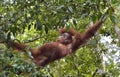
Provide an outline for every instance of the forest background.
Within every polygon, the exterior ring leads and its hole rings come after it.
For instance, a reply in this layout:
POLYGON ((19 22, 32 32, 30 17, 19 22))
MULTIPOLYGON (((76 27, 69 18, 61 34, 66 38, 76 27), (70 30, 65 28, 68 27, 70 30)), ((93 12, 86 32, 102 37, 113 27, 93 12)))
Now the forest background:
POLYGON ((120 1, 118 0, 0 0, 0 77, 71 77, 69 76, 76 77, 119 77, 120 75, 120 48, 118 36, 114 28, 114 24, 120 28, 120 1), (30 58, 32 57, 29 51, 27 52, 19 52, 19 53, 15 50, 11 48, 13 39, 15 39, 21 43, 25 43, 29 46, 35 48, 37 48, 45 43, 55 41, 57 37, 59 34, 58 30, 63 27, 66 26, 68 30, 69 28, 73 28, 79 32, 83 32, 85 30, 91 25, 97 21, 101 16, 108 8, 111 8, 108 13, 108 16, 106 20, 103 24, 101 28, 96 34, 86 45, 81 47, 76 53, 51 63, 45 67, 41 68, 36 67, 32 60, 30 58))

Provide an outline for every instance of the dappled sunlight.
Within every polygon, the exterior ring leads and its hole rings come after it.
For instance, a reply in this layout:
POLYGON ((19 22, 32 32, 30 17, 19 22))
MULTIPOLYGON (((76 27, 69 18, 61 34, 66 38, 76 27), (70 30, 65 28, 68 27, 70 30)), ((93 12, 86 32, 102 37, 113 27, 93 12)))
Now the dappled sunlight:
MULTIPOLYGON (((118 44, 114 44, 112 43, 113 39, 113 38, 110 37, 112 36, 101 36, 100 42, 104 44, 104 46, 109 50, 105 51, 105 55, 103 56, 103 60, 109 63, 110 63, 109 60, 109 59, 113 60, 114 63, 116 63, 120 62, 119 57, 120 59, 120 47, 118 46, 116 45, 118 44)), ((116 39, 117 43, 118 41, 117 40, 119 39, 116 39)))

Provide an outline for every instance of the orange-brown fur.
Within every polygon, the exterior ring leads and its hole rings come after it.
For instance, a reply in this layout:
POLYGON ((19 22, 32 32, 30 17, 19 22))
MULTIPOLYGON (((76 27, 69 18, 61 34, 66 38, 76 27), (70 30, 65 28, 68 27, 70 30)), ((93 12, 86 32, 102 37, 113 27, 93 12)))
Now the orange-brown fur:
MULTIPOLYGON (((94 24, 93 25, 92 27, 88 28, 85 32, 81 34, 74 30, 75 29, 70 29, 70 31, 66 31, 66 29, 64 28, 60 30, 60 34, 68 33, 66 34, 69 34, 64 36, 64 38, 61 34, 61 36, 58 41, 58 38, 57 41, 49 43, 47 43, 43 45, 36 50, 35 50, 31 48, 30 49, 31 52, 34 59, 35 64, 38 66, 44 66, 48 64, 49 64, 49 63, 62 58, 76 51, 79 47, 87 42, 90 38, 94 36, 95 32, 99 29, 103 22, 101 20, 99 21, 94 24), (61 42, 62 40, 64 43, 65 39, 66 41, 69 40, 69 42, 65 44, 61 42), (71 39, 70 37, 74 36, 72 37, 75 37, 71 39)), ((24 51, 25 51, 26 45, 17 43, 18 42, 14 42, 13 46, 17 49, 24 51)))

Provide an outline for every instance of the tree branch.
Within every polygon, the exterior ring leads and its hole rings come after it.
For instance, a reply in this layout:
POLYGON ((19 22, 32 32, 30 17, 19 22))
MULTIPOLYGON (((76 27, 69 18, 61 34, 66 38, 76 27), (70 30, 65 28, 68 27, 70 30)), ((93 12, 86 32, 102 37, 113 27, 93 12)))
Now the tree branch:
POLYGON ((41 38, 41 36, 37 36, 37 37, 31 40, 28 40, 23 43, 28 43, 33 42, 41 38))

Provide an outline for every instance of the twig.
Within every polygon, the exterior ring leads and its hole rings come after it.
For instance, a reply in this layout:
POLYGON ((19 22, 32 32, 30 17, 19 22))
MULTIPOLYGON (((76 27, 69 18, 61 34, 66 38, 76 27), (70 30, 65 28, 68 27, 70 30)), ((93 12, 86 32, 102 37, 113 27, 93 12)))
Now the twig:
POLYGON ((96 73, 97 73, 98 69, 96 69, 92 76, 93 77, 95 77, 96 73))
POLYGON ((41 38, 41 36, 35 38, 34 39, 25 41, 24 43, 28 43, 33 42, 41 38))

